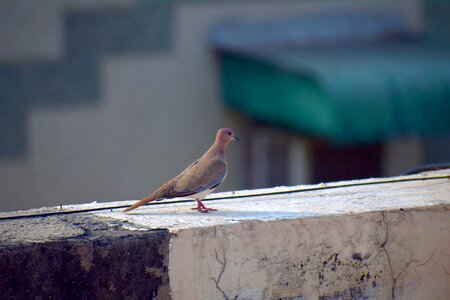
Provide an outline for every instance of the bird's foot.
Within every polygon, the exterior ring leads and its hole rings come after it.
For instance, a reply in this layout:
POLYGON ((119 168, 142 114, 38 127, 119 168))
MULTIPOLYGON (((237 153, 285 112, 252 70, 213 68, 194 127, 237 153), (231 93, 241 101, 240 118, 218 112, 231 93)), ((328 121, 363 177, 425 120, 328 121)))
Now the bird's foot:
POLYGON ((202 213, 208 213, 210 211, 217 211, 217 209, 204 207, 197 210, 202 213))
POLYGON ((198 206, 194 208, 190 208, 193 210, 196 210, 203 213, 208 213, 210 211, 217 211, 217 209, 213 208, 208 208, 204 206, 203 207, 199 206, 198 206))
POLYGON ((204 205, 200 200, 196 199, 196 200, 198 204, 198 206, 194 208, 190 208, 193 210, 196 210, 202 213, 208 213, 210 211, 216 211, 217 209, 212 208, 208 208, 204 206, 204 205))

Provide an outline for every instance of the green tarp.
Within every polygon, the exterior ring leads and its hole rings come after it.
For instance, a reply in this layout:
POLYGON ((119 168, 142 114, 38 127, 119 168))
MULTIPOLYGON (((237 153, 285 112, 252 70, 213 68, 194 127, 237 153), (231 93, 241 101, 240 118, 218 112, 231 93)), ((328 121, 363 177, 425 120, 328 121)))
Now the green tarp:
POLYGON ((334 144, 364 143, 377 141, 397 136, 414 135, 418 136, 445 133, 450 133, 450 50, 437 45, 424 43, 404 43, 393 45, 337 48, 326 50, 279 51, 222 52, 221 68, 223 85, 223 98, 227 105, 252 118, 289 128, 302 134, 328 140, 334 144))

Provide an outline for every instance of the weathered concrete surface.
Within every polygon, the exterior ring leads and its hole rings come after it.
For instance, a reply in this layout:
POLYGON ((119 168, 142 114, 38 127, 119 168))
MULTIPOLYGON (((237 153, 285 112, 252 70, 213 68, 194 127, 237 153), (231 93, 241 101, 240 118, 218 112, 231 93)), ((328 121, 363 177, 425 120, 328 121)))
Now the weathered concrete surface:
POLYGON ((169 233, 165 230, 158 230, 131 232, 122 228, 125 223, 89 215, 71 215, 40 218, 0 221, 0 299, 153 299, 168 299, 169 293, 167 265, 168 261, 169 233))
MULTIPOLYGON (((0 298, 63 298, 192 299, 450 299, 450 170, 392 179, 406 181, 382 183, 386 178, 303 187, 283 187, 265 190, 239 191, 234 195, 254 195, 250 197, 211 201, 207 204, 220 210, 204 215, 190 209, 195 203, 183 203, 144 206, 126 215, 119 209, 88 214, 63 215, 40 218, 0 221, 0 298), (291 191, 299 188, 319 190, 264 196, 260 193, 278 191, 291 191), (356 183, 363 185, 323 189, 319 188, 356 183)), ((104 204, 97 203, 26 211, 22 214, 82 209, 132 203, 127 201, 104 204)), ((0 214, 4 217, 15 213, 0 214)), ((234 193, 222 193, 225 197, 234 193)))
MULTIPOLYGON (((116 212, 105 212, 100 214, 120 219, 131 220, 136 227, 155 228, 162 225, 173 233, 169 258, 169 273, 172 299, 450 299, 450 180, 446 178, 428 180, 429 176, 450 175, 448 171, 406 177, 420 180, 369 185, 268 196, 258 196, 240 199, 213 201, 207 204, 220 210, 204 216, 189 210, 190 203, 162 206, 149 206, 126 215, 116 212)), ((379 179, 361 181, 371 184, 379 179)))

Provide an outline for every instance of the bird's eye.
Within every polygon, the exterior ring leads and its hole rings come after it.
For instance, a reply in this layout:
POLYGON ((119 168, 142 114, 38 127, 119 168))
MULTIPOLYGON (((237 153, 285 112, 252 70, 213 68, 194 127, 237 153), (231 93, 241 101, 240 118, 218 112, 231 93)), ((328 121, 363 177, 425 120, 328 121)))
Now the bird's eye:
POLYGON ((231 132, 228 132, 228 135, 231 135, 231 132))

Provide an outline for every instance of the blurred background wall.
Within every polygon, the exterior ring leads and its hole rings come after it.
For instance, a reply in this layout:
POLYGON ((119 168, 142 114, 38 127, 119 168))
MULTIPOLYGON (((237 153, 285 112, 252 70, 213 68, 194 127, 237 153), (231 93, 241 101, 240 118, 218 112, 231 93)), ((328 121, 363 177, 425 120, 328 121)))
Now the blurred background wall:
MULTIPOLYGON (((135 199, 145 196, 160 184, 177 174, 209 147, 219 127, 232 127, 243 142, 230 145, 228 154, 229 164, 228 178, 219 190, 229 190, 271 185, 266 179, 255 179, 262 171, 249 171, 248 153, 258 156, 266 149, 249 150, 249 133, 252 129, 252 121, 226 109, 221 99, 218 63, 207 42, 208 31, 214 23, 225 17, 258 18, 333 9, 358 8, 398 11, 405 15, 411 29, 424 32, 428 26, 436 36, 449 37, 448 14, 444 16, 441 7, 449 7, 447 2, 398 0, 394 1, 345 0, 335 1, 217 1, 61 0, 12 0, 0 2, 0 211, 73 203, 135 199)), ((449 145, 447 139, 441 138, 430 141, 414 137, 387 142, 381 175, 392 175, 418 164, 443 159, 449 153, 438 150, 449 145)), ((301 184, 311 182, 309 148, 303 137, 282 130, 276 141, 289 144, 289 171, 280 175, 279 184, 301 184)), ((259 159, 260 169, 267 161, 267 155, 259 159)))

